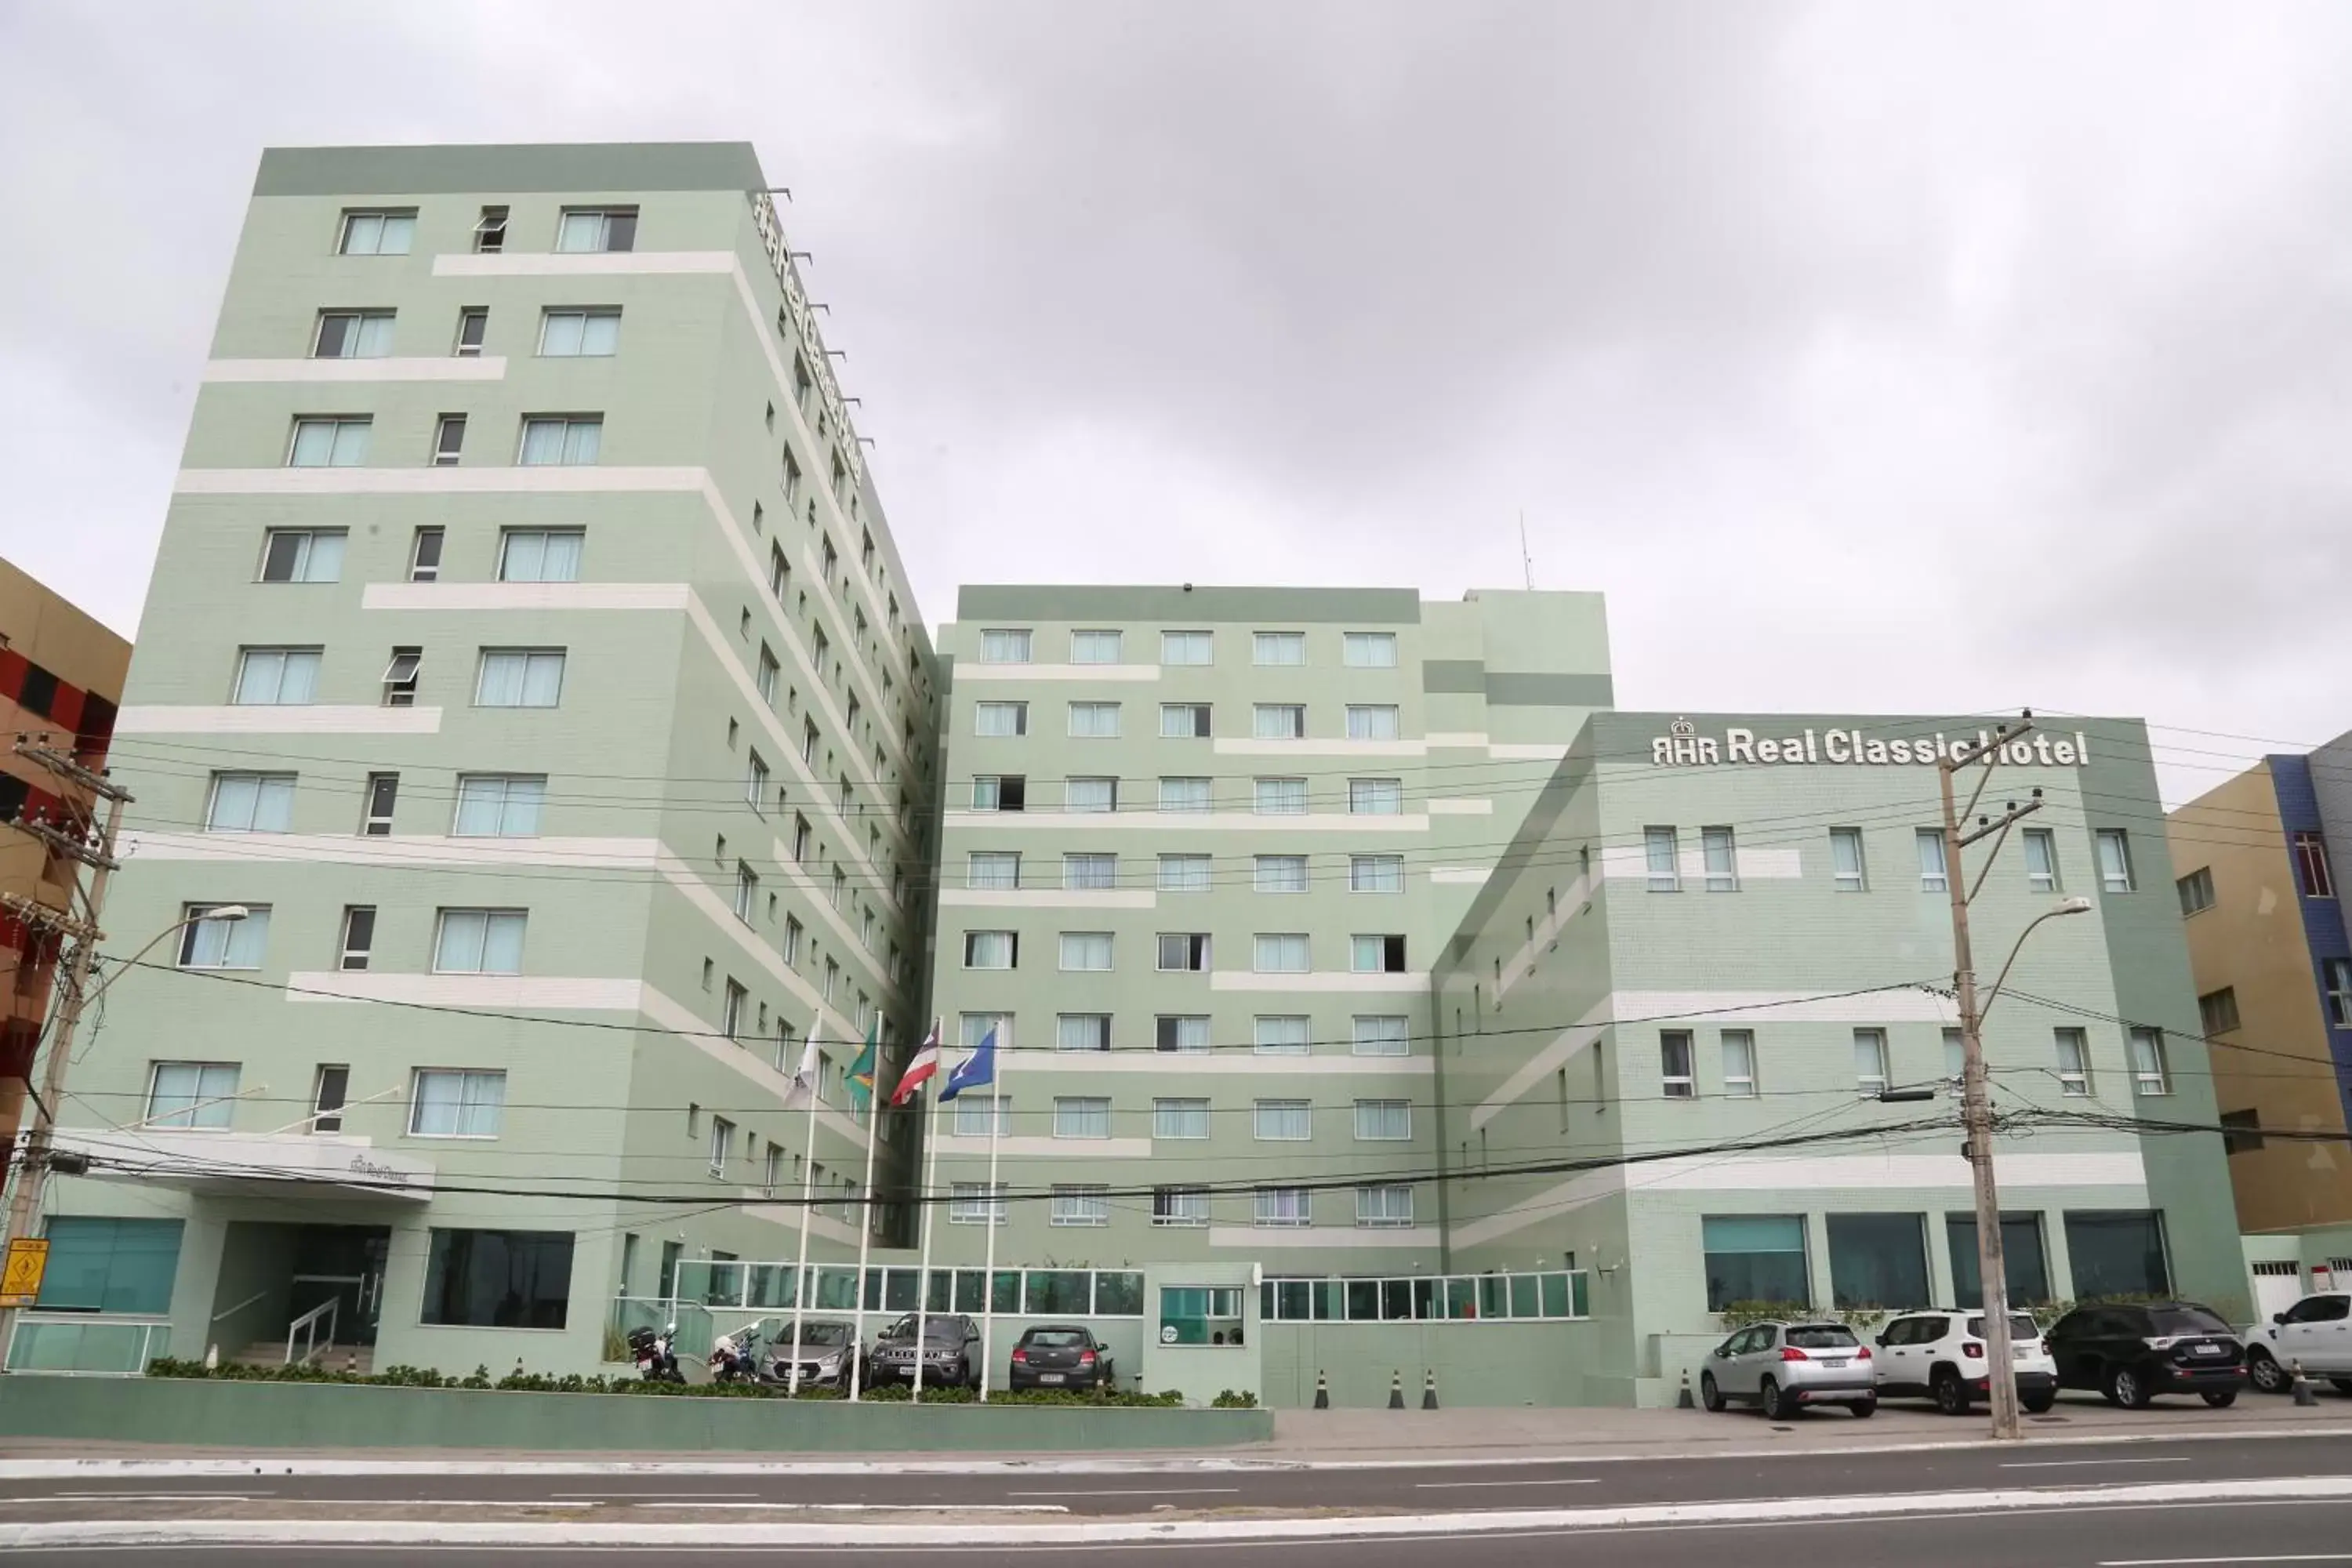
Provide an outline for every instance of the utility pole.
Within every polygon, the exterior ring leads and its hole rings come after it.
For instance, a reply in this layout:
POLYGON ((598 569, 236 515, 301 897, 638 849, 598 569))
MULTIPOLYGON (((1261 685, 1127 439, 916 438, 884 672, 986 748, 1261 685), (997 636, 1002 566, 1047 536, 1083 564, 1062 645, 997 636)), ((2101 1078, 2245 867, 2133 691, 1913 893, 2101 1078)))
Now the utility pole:
POLYGON ((2018 819, 2040 808, 2039 790, 2024 806, 2009 804, 1998 824, 1980 816, 1973 832, 1962 833, 1963 819, 1974 811, 2001 748, 2032 727, 2030 712, 2021 725, 2000 725, 1991 740, 1953 750, 1939 762, 1947 884, 1950 900, 1955 957, 1955 985, 1963 1045, 1962 1119, 1973 1183, 1992 1436, 1996 1440, 2019 1440, 2021 1434, 2008 1309, 2005 1262, 1993 1159, 1992 1120, 1988 1077, 1983 1056, 1969 924, 1969 905, 1976 891, 1965 879, 1962 847, 1996 833, 2003 837, 2018 819), (1955 779, 1959 770, 1981 762, 1987 764, 1965 811, 1957 806, 1955 779))
MULTIPOLYGON (((133 796, 101 773, 80 765, 69 753, 29 738, 18 738, 14 752, 106 804, 104 826, 93 832, 86 822, 58 824, 22 819, 13 826, 44 841, 52 850, 90 868, 93 874, 84 900, 85 919, 29 900, 8 900, 8 911, 30 924, 56 931, 72 944, 58 974, 54 1025, 37 1092, 34 1094, 34 1120, 22 1142, 0 1244, 1 1255, 10 1241, 32 1236, 37 1226, 47 1179, 53 1163, 52 1134, 94 958, 104 933, 98 924, 110 876, 120 864, 114 850, 124 808, 133 796)), ((4 1359, 12 1339, 18 1309, 0 1309, 0 1359, 4 1359)))

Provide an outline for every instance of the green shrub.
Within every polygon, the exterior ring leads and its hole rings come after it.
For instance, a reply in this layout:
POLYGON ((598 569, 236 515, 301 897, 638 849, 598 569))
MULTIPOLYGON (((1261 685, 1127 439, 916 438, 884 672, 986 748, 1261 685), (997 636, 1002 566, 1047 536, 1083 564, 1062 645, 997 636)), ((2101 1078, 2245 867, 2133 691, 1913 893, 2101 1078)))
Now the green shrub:
POLYGON ((1228 1409, 1249 1409, 1257 1407, 1258 1400, 1255 1392, 1234 1390, 1222 1390, 1211 1402, 1211 1408, 1228 1409))

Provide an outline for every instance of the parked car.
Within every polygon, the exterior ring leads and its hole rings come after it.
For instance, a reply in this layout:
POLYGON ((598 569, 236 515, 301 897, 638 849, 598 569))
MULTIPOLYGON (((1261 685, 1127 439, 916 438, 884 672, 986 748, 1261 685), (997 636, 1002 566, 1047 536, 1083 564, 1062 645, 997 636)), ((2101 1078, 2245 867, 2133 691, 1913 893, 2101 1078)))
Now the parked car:
MULTIPOLYGON (((1973 1401, 1990 1397, 1990 1367, 1984 1314, 1980 1311, 1934 1310, 1901 1314, 1892 1319, 1876 1337, 1875 1373, 1880 1398, 1929 1396, 1946 1415, 1966 1415, 1973 1401)), ((2057 1389, 2056 1372, 2032 1318, 2023 1312, 2011 1312, 2009 1318, 2015 1380, 2021 1406, 2032 1415, 2045 1413, 2054 1404, 2057 1389)))
POLYGON ((2307 1374, 2329 1380, 2342 1392, 2352 1393, 2352 1292, 2326 1291, 2311 1294, 2264 1323, 2251 1325, 2244 1333, 2248 1381, 2260 1392, 2283 1394, 2292 1387, 2292 1369, 2298 1363, 2307 1374))
POLYGON ((1808 1405, 1840 1404, 1860 1418, 1874 1415, 1877 1394, 1872 1352, 1844 1324, 1831 1322, 1763 1322, 1735 1332, 1715 1349, 1701 1378, 1701 1400, 1709 1412, 1721 1412, 1730 1402, 1754 1402, 1769 1420, 1784 1419, 1808 1405))
POLYGON ((767 1381, 791 1385, 796 1363, 798 1385, 845 1388, 856 1340, 850 1322, 824 1320, 805 1321, 801 1326, 801 1335, 796 1352, 788 1319, 771 1350, 774 1359, 767 1371, 767 1381))
POLYGON ((1011 1352, 1008 1384, 1014 1391, 1041 1387, 1065 1387, 1082 1390, 1117 1387, 1112 1354, 1087 1328, 1076 1325, 1039 1325, 1027 1330, 1011 1352))
MULTIPOLYGON (((925 1385, 961 1385, 977 1388, 982 1375, 981 1332, 973 1318, 961 1314, 932 1314, 924 1319, 923 1378, 925 1385)), ((913 1383, 918 1316, 909 1312, 883 1331, 868 1356, 868 1378, 875 1386, 895 1382, 913 1383)))
POLYGON ((2044 1336, 2062 1388, 2095 1389, 2118 1407, 2144 1408, 2155 1394, 2195 1393, 2216 1408, 2232 1404, 2247 1376, 2244 1345, 2223 1320, 2200 1304, 2175 1301, 2084 1306, 2060 1319, 2044 1336))

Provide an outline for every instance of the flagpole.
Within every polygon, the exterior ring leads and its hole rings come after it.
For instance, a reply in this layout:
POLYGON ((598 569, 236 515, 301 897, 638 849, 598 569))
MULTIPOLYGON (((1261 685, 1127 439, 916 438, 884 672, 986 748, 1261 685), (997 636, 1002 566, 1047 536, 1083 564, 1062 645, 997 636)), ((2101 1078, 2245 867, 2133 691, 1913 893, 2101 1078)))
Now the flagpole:
POLYGON ((987 1232, 984 1248, 982 1334, 983 1365, 979 1394, 980 1402, 987 1402, 992 1359, 993 1288, 997 1227, 1001 1222, 998 1205, 998 1133, 1003 1109, 1004 1075, 996 1062, 991 1061, 992 1092, 986 1198, 987 1232))
MULTIPOLYGON (((807 1129, 803 1157, 804 1178, 795 1278, 792 1372, 788 1374, 788 1394, 797 1394, 803 1351, 805 1308, 809 1292, 808 1262, 811 1226, 814 1215, 814 1178, 819 1101, 814 1081, 805 1087, 808 1100, 807 1129)), ((810 1046, 814 1046, 816 1033, 813 1023, 807 1038, 810 1046)))
POLYGON ((919 1278, 913 1400, 919 1404, 922 1390, 927 1339, 929 1288, 935 1203, 935 1180, 938 1148, 937 1111, 941 1100, 935 1094, 930 1099, 926 1132, 927 1150, 921 1198, 922 1204, 920 1261, 919 1278))
MULTIPOLYGON (((883 1107, 878 1092, 868 1092, 866 1109, 867 1120, 863 1201, 860 1212, 860 1237, 856 1293, 853 1370, 849 1398, 853 1403, 858 1401, 864 1351, 863 1329, 865 1289, 872 1236, 874 1166, 880 1110, 883 1107)), ((879 1090, 878 1052, 875 1089, 879 1090)))

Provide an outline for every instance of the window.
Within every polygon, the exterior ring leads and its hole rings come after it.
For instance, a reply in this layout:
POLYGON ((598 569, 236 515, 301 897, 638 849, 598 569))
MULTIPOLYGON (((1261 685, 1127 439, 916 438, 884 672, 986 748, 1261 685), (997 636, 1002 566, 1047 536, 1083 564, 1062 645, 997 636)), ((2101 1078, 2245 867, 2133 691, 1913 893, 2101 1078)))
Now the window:
POLYGON ((548 310, 543 313, 539 352, 541 357, 602 357, 615 354, 622 312, 617 308, 585 310, 548 310))
POLYGON ((2199 1001, 2201 1023, 2204 1034, 2210 1037, 2235 1030, 2240 1026, 2240 1016, 2232 987, 2224 987, 2217 991, 2200 995, 2199 1001))
POLYGON ((953 1101, 952 1134, 958 1137, 987 1137, 993 1131, 1000 1135, 1010 1135, 1013 1131, 1011 1097, 994 1094, 982 1095, 966 1093, 953 1101))
POLYGON ((2262 1134, 2259 1110, 2252 1110, 2220 1112, 2219 1124, 2224 1129, 2222 1139, 2225 1154, 2261 1152, 2266 1145, 2262 1134))
POLYGON ((2337 958, 2322 960, 2321 970, 2328 1022, 2333 1027, 2352 1029, 2352 961, 2337 958))
POLYGON ((970 931, 965 933, 964 949, 964 966, 971 969, 1009 970, 1017 967, 1017 933, 1006 931, 970 931))
POLYGON ((1834 1307, 1843 1310, 1882 1308, 1892 1303, 1923 1302, 1932 1299, 1927 1260, 1926 1215, 1915 1213, 1865 1213, 1825 1215, 1825 1227, 1834 1307))
POLYGON ((1021 854, 1011 851, 972 851, 967 857, 967 888, 1006 891, 1018 889, 1021 854))
POLYGON ((458 775, 457 803, 452 836, 531 837, 538 835, 547 784, 543 775, 458 775))
POLYGON ((1944 836, 1940 829, 1921 828, 1915 831, 1915 841, 1922 893, 1948 893, 1946 850, 1944 836))
POLYGON ((1849 827, 1830 829, 1830 843, 1835 890, 1857 892, 1867 890, 1862 829, 1849 827))
POLYGON ((1402 893, 1404 889, 1403 858, 1399 855, 1356 855, 1349 858, 1349 891, 1359 893, 1402 893))
POLYGON ((1670 1099, 1696 1099, 1693 1033, 1685 1030, 1669 1030, 1660 1033, 1661 1077, 1664 1097, 1670 1099))
POLYGON ((343 911, 341 929, 339 968, 345 971, 364 971, 369 967, 376 913, 373 906, 347 906, 343 911))
POLYGON ((342 1119, 341 1112, 347 1099, 349 1067, 341 1065, 320 1065, 314 1078, 313 1109, 308 1125, 311 1134, 331 1134, 341 1131, 342 1119))
POLYGON ((771 775, 770 769, 755 749, 747 752, 747 764, 744 788, 746 803, 764 816, 767 791, 771 775))
POLYGON ((180 966, 187 968, 259 970, 268 942, 270 909, 266 905, 248 905, 243 920, 200 919, 220 905, 193 904, 184 907, 184 918, 189 921, 180 933, 180 966))
POLYGON ((2136 1091, 2144 1096, 2165 1096, 2170 1093, 2163 1031, 2155 1028, 2135 1027, 2129 1033, 2129 1043, 2136 1091))
POLYGON ((1738 886, 1733 829, 1727 826, 1702 828, 1702 850, 1706 890, 1712 892, 1735 891, 1738 886))
POLYGON ((333 583, 339 581, 347 539, 345 531, 267 531, 259 579, 266 583, 333 583))
POLYGON ((2081 1300, 2112 1297, 2164 1298, 2172 1291, 2160 1214, 2151 1211, 2069 1212, 2063 1217, 2076 1297, 2081 1300))
POLYGON ((1258 1188, 1254 1194, 1254 1225, 1263 1227, 1304 1227, 1311 1225, 1311 1192, 1304 1188, 1258 1188))
POLYGON ((1153 1100, 1153 1138, 1171 1140, 1205 1140, 1210 1136, 1209 1102, 1206 1098, 1160 1098, 1153 1100))
POLYGON ((460 310, 453 350, 454 357, 481 357, 486 339, 488 311, 486 308, 467 308, 460 310))
POLYGON ((1208 703, 1193 704, 1161 704, 1160 710, 1160 733, 1162 738, 1209 738, 1212 733, 1212 707, 1208 703))
POLYGON ((1117 738, 1120 732, 1120 704, 1114 702, 1071 702, 1068 706, 1068 734, 1074 738, 1117 738))
MULTIPOLYGON (((432 466, 457 466, 461 459, 467 417, 461 414, 443 415, 436 422, 432 466)), ((437 568, 440 530, 433 530, 436 541, 434 565, 437 568)))
POLYGON ((1311 1102, 1304 1100, 1259 1100, 1254 1102, 1253 1112, 1254 1137, 1259 1141, 1307 1141, 1311 1139, 1311 1102))
POLYGON ((444 530, 436 527, 416 529, 413 538, 409 574, 410 580, 415 582, 436 581, 444 540, 444 530))
POLYGON ((1413 1224, 1413 1190, 1404 1184, 1359 1186, 1356 1190, 1356 1226, 1360 1228, 1407 1228, 1413 1224))
POLYGON ((1351 937, 1350 971, 1359 973, 1405 973, 1406 961, 1405 937, 1401 934, 1359 934, 1351 937))
POLYGON ((2297 831, 2292 837, 2292 852, 2302 893, 2305 898, 2327 898, 2333 896, 2332 877, 2324 837, 2317 832, 2297 831))
MULTIPOLYGON (((2011 1306, 2042 1305, 2053 1300, 2039 1214, 2001 1215, 2000 1228, 2011 1306)), ((1955 1214, 1945 1216, 1955 1299, 1961 1303, 1982 1302, 1977 1226, 1973 1215, 1955 1214)))
POLYGON ((1089 972, 1108 972, 1112 967, 1112 934, 1108 932, 1063 932, 1060 936, 1060 968, 1065 971, 1089 972))
POLYGON ((1258 778, 1254 781, 1254 811, 1258 815, 1305 815, 1307 808, 1307 784, 1305 778, 1258 778))
POLYGON ((761 647, 755 680, 755 688, 763 703, 771 710, 774 710, 781 665, 768 646, 763 642, 761 647))
POLYGON ((796 966, 800 957, 804 928, 795 917, 786 916, 784 934, 780 948, 781 956, 787 966, 796 966))
POLYGON ((801 753, 804 762, 814 766, 815 763, 819 741, 819 732, 814 722, 804 719, 801 753))
POLYGON ((1397 779, 1351 779, 1349 784, 1349 810, 1352 815, 1401 815, 1402 801, 1402 781, 1397 779))
POLYGON ((637 224, 637 212, 633 208, 602 210, 589 209, 565 209, 561 216, 555 247, 558 252, 632 252, 637 224))
POLYGON ((526 466, 572 466, 593 465, 597 461, 601 447, 602 416, 526 416, 518 462, 526 466))
POLYGON ((724 1179, 733 1142, 734 1125, 726 1119, 713 1116, 710 1126, 709 1171, 713 1177, 724 1179))
POLYGON ((573 1237, 571 1233, 435 1228, 431 1230, 421 1321, 429 1325, 562 1330, 566 1326, 573 1254, 573 1237))
POLYGON ((337 242, 337 253, 351 256, 407 255, 411 249, 415 214, 412 211, 354 211, 344 212, 337 242))
POLYGON ((784 602, 791 584, 791 567, 781 544, 772 542, 769 578, 770 589, 781 606, 784 602))
POLYGON ((2124 829, 2098 829, 2095 835, 2103 890, 2108 893, 2127 893, 2133 890, 2134 885, 2127 834, 2124 829))
POLYGON ((991 629, 982 631, 980 658, 981 663, 1029 663, 1031 657, 1032 633, 1026 629, 991 629))
POLYGON ((1114 665, 1121 662, 1122 635, 1118 630, 1080 630, 1073 632, 1071 642, 1071 663, 1081 665, 1114 665))
POLYGON ((521 953, 526 921, 525 910, 448 909, 439 912, 433 971, 444 973, 485 973, 513 974, 521 973, 521 953))
POLYGON ((2058 1027, 2053 1032, 2058 1074, 2063 1097, 2088 1098, 2092 1091, 2091 1068, 2085 1031, 2073 1027, 2058 1027))
POLYGON ((758 900, 760 879, 748 864, 739 860, 737 867, 735 897, 733 910, 738 919, 747 925, 753 923, 758 900))
POLYGON ((499 568, 499 581, 531 583, 567 583, 578 580, 584 544, 584 531, 576 530, 551 531, 509 529, 502 533, 499 568))
POLYGON ((486 649, 482 650, 476 698, 477 707, 552 708, 559 704, 566 658, 563 650, 486 649))
POLYGON ((386 707, 414 707, 417 689, 417 679, 421 668, 422 649, 415 647, 394 647, 390 652, 390 658, 382 679, 383 690, 382 704, 386 707))
POLYGON ((1055 1184, 1051 1190, 1049 1224, 1057 1226, 1103 1226, 1110 1223, 1108 1187, 1103 1184, 1055 1184))
POLYGON ((331 417, 299 417, 295 420, 288 463, 293 467, 345 467, 364 465, 368 455, 373 423, 367 416, 331 417))
POLYGON ((1359 1100, 1354 1102, 1354 1136, 1359 1141, 1402 1141, 1411 1139, 1411 1101, 1401 1100, 1359 1100))
POLYGON ((1407 1056, 1410 1052, 1408 1019, 1402 1016, 1356 1016, 1352 1021, 1352 1053, 1359 1056, 1407 1056))
POLYGON ((1211 890, 1213 857, 1203 854, 1164 854, 1158 857, 1157 888, 1160 892, 1205 892, 1211 890))
POLYGON ((1094 853, 1068 853, 1063 857, 1064 886, 1066 890, 1103 890, 1115 889, 1118 879, 1118 857, 1114 854, 1094 853))
POLYGON ((2200 868, 2176 880, 2176 885, 2184 919, 2212 908, 2216 900, 2213 882, 2210 868, 2200 868))
POLYGON ((1258 704, 1254 707, 1253 734, 1255 739, 1290 740, 1302 739, 1306 733, 1305 707, 1298 705, 1258 704))
POLYGON ((1104 1097, 1058 1096, 1053 1101, 1053 1136, 1057 1139, 1106 1140, 1110 1137, 1110 1100, 1104 1097))
POLYGON ((1945 1028, 1942 1032, 1944 1075, 1946 1079, 1957 1082, 1965 1080, 1966 1046, 1963 1032, 1958 1028, 1945 1028))
POLYGON ((1720 1038, 1724 1092, 1727 1098, 1757 1098, 1755 1043, 1752 1030, 1723 1030, 1720 1038))
POLYGON ((1875 1028, 1858 1028, 1853 1031, 1853 1046, 1857 1089, 1864 1098, 1874 1098, 1889 1086, 1887 1047, 1885 1030, 1875 1028))
POLYGON ((409 1134, 421 1137, 494 1138, 500 1132, 506 1089, 506 1072, 498 1070, 420 1069, 415 1074, 409 1134))
POLYGON ((1344 663, 1350 668, 1393 668, 1398 665, 1397 639, 1394 633, 1372 633, 1350 632, 1344 634, 1343 652, 1344 663))
POLYGON ((1394 705, 1351 705, 1346 709, 1347 737, 1356 741, 1392 741, 1400 738, 1400 710, 1394 705))
POLYGON ((285 832, 290 829, 296 775, 291 773, 215 773, 204 826, 209 832, 285 832))
POLYGON ((1260 893, 1306 893, 1308 889, 1307 858, 1300 855, 1260 855, 1254 858, 1254 889, 1260 893))
POLYGON ((477 253, 502 253, 509 218, 509 207, 502 205, 485 205, 474 231, 474 248, 477 253))
POLYGON ((1255 1054, 1263 1056, 1307 1056, 1310 1049, 1310 1019, 1298 1016, 1261 1016, 1254 1018, 1254 1047, 1255 1054))
POLYGON ((1255 635, 1253 645, 1253 662, 1259 666, 1293 667, 1306 664, 1305 635, 1300 632, 1259 632, 1255 635))
POLYGON ((1206 933, 1159 933, 1156 968, 1163 972, 1206 973, 1210 963, 1210 936, 1206 933))
POLYGON ((392 832, 399 776, 395 773, 370 773, 367 778, 363 798, 362 836, 387 836, 392 832))
POLYGON ((231 1127, 240 1073, 239 1063, 156 1062, 152 1069, 144 1125, 166 1129, 222 1130, 231 1127))
POLYGON ((391 356, 395 313, 385 311, 321 311, 318 318, 310 357, 316 359, 349 359, 391 356))
POLYGON ((1097 1014, 1064 1014, 1057 1016, 1056 1050, 1066 1052, 1102 1053, 1110 1050, 1111 1016, 1097 1014))
POLYGON ((1793 1215, 1741 1215, 1734 1216, 1702 1216, 1702 1248, 1709 1311, 1720 1311, 1736 1302, 1805 1304, 1810 1302, 1803 1217, 1793 1215))
POLYGON ((1002 1182, 997 1184, 995 1195, 992 1195, 988 1184, 982 1182, 954 1182, 952 1185, 948 1216, 950 1224, 985 1225, 1004 1225, 1008 1219, 1008 1205, 1002 1195, 1009 1184, 1002 1182))
POLYGON ((1257 973, 1307 973, 1309 969, 1309 940, 1306 934, 1275 934, 1260 933, 1254 937, 1253 970, 1257 973))
POLYGON ((1680 889, 1676 829, 1666 826, 1651 826, 1644 829, 1645 851, 1649 892, 1675 892, 1680 889))
POLYGON ((1213 633, 1206 631, 1164 631, 1161 635, 1161 664, 1168 666, 1207 666, 1213 662, 1213 633))
POLYGON ((1212 809, 1211 795, 1212 784, 1209 778, 1178 777, 1163 777, 1159 780, 1157 810, 1169 813, 1207 813, 1212 809))
POLYGON ((2050 829, 2028 828, 2022 830, 2023 850, 2030 890, 2039 894, 2055 894, 2060 889, 2054 835, 2050 829))
POLYGON ((1210 1222, 1210 1194, 1205 1187, 1161 1186, 1153 1190, 1151 1224, 1158 1226, 1189 1227, 1205 1226, 1210 1222))
POLYGON ((804 816, 795 812, 791 853, 795 864, 808 865, 813 858, 814 847, 813 830, 804 816))
POLYGON ((1094 814, 1109 813, 1116 810, 1117 779, 1105 777, 1073 777, 1066 782, 1066 810, 1073 813, 1094 814))
POLYGON ((1015 737, 1026 734, 1026 702, 985 701, 975 704, 975 734, 982 737, 1015 737))

